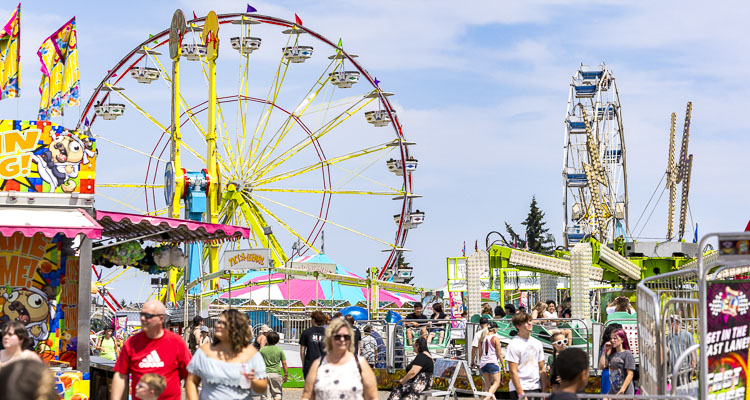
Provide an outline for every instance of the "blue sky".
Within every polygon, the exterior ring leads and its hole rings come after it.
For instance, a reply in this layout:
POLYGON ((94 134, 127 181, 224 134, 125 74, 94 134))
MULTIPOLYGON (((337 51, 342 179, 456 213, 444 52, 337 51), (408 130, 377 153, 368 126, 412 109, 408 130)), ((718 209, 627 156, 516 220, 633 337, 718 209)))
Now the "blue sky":
MULTIPOLYGON (((515 2, 379 1, 302 1, 252 2, 260 13, 292 20, 296 12, 307 26, 334 41, 340 36, 347 50, 360 55, 359 62, 382 82, 381 87, 396 94, 392 98, 407 137, 419 143, 412 149, 420 164, 414 178, 414 191, 422 195, 415 207, 426 212, 426 223, 409 233, 407 260, 415 267, 416 284, 437 288, 445 283, 445 257, 459 255, 464 240, 469 250, 491 230, 502 230, 504 220, 519 228, 535 195, 552 233, 561 241, 561 217, 563 120, 571 77, 581 63, 594 66, 604 61, 617 79, 628 152, 631 226, 644 208, 665 170, 670 112, 677 112, 679 132, 687 101, 694 102, 690 148, 694 158, 691 202, 692 221, 700 224, 700 232, 741 230, 747 222, 746 200, 750 191, 745 176, 749 168, 747 102, 750 50, 746 40, 748 5, 739 1, 711 4, 704 2, 558 1, 515 2)), ((33 118, 38 104, 39 63, 34 54, 43 39, 73 15, 77 17, 82 90, 84 102, 109 68, 147 36, 166 28, 176 7, 201 16, 210 11, 204 1, 149 2, 136 0, 114 11, 109 3, 94 1, 69 2, 35 1, 22 4, 22 99, 0 102, 3 118, 33 118)), ((359 245, 330 226, 326 231, 328 255, 357 273, 382 261, 382 255, 374 246, 359 245)), ((391 204, 345 202, 339 222, 360 227, 382 224, 393 215, 391 204), (364 219, 362 208, 375 211, 364 219)), ((664 196, 640 236, 659 239, 666 234, 666 204, 664 196)), ((131 165, 123 162, 121 168, 99 169, 98 182, 132 182, 131 165)), ((210 1, 217 13, 245 11, 245 1, 210 1)), ((72 126, 81 110, 73 107, 59 123, 72 126)), ((123 135, 119 126, 109 124, 100 134, 123 135)), ((0 20, 11 13, 13 3, 0 5, 0 20)), ((139 275, 122 288, 140 287, 143 278, 139 275)), ((257 84, 261 93, 269 88, 265 76, 257 84)), ((110 209, 113 203, 97 198, 98 206, 110 209)), ((139 130, 135 119, 126 128, 139 130)), ((100 157, 121 157, 114 151, 100 157)))

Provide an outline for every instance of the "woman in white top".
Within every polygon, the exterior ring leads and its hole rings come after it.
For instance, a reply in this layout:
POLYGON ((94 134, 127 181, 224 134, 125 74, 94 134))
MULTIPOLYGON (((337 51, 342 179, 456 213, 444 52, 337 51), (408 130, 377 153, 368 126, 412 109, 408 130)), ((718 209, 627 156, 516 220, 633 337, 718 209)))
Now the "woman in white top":
MULTIPOLYGON (((481 347, 480 370, 482 376, 483 384, 482 391, 494 394, 501 384, 501 373, 503 370, 504 361, 501 349, 501 340, 497 334, 498 324, 494 321, 488 322, 488 330, 486 335, 480 339, 481 347)), ((494 396, 487 396, 486 400, 494 399, 494 396)))
POLYGON ((186 380, 186 395, 188 400, 248 400, 265 392, 267 387, 267 377, 264 359, 260 353, 252 344, 250 333, 249 320, 245 314, 233 309, 229 309, 220 314, 214 326, 215 336, 213 342, 204 344, 197 349, 187 368, 189 374, 186 380))
POLYGON ((26 349, 32 341, 23 323, 16 321, 11 321, 4 326, 2 333, 2 342, 4 349, 0 351, 0 368, 12 362, 25 359, 29 359, 41 362, 41 360, 35 352, 26 349))
POLYGON ((354 353, 354 330, 344 318, 335 318, 326 326, 324 342, 326 350, 326 355, 313 362, 306 376, 304 391, 301 400, 323 400, 330 399, 353 400, 374 400, 378 399, 377 385, 375 375, 365 359, 356 357, 354 353))
POLYGON ((547 303, 547 307, 543 314, 544 319, 545 318, 554 318, 554 319, 558 318, 557 308, 554 300, 548 300, 547 303))

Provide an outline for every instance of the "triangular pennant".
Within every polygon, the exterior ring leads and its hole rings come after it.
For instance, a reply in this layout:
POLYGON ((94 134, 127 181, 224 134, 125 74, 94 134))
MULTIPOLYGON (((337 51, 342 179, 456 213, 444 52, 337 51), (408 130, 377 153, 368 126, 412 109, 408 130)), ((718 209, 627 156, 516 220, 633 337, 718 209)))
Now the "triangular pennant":
POLYGON ((253 7, 249 4, 247 4, 246 14, 247 13, 257 12, 257 9, 253 7))
POLYGON ((196 11, 193 11, 193 15, 194 19, 197 19, 198 18, 195 12, 196 11))
POLYGON ((298 26, 302 26, 303 24, 301 19, 295 12, 295 21, 298 26))

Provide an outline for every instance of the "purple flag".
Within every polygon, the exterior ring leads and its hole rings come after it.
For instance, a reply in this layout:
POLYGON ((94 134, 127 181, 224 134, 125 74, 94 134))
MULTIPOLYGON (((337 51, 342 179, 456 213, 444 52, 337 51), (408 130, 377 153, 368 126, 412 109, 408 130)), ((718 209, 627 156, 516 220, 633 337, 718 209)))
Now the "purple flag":
POLYGON ((257 11, 257 9, 253 7, 249 4, 247 4, 247 8, 246 13, 258 12, 257 11))

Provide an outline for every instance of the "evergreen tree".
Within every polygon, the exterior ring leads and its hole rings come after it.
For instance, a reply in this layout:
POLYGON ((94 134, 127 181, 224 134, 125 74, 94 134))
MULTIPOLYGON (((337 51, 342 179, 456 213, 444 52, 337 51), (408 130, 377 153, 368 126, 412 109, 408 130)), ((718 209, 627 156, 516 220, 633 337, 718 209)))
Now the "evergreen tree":
POLYGON ((405 260, 403 252, 398 252, 397 265, 398 266, 406 268, 408 268, 409 263, 407 262, 405 262, 405 260))
POLYGON ((506 230, 511 237, 511 244, 515 244, 519 247, 528 247, 529 251, 542 254, 551 254, 553 250, 552 241, 547 238, 548 228, 545 228, 546 222, 544 222, 544 212, 539 209, 534 195, 532 199, 529 212, 526 218, 521 224, 526 227, 526 231, 524 237, 522 237, 514 231, 512 227, 506 222, 506 230))

